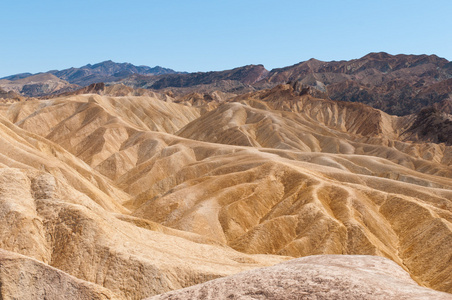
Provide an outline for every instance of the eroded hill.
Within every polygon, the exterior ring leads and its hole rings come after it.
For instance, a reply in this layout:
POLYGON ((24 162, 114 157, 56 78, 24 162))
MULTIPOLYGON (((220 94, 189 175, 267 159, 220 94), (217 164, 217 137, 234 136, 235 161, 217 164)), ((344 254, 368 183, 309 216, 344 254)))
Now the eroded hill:
MULTIPOLYGON (((441 291, 452 292, 450 280, 452 251, 452 149, 448 145, 423 142, 422 138, 404 134, 417 122, 415 116, 396 117, 362 104, 318 99, 297 91, 292 84, 224 99, 173 98, 169 95, 127 92, 122 96, 108 96, 104 86, 93 94, 68 95, 49 99, 1 104, 0 203, 2 217, 1 248, 38 260, 34 265, 53 267, 65 272, 66 280, 82 280, 87 293, 101 293, 105 287, 117 298, 139 299, 250 269, 274 264, 291 258, 320 254, 374 255, 389 258, 410 274, 418 283, 441 291)), ((109 92, 125 92, 123 88, 109 92)))

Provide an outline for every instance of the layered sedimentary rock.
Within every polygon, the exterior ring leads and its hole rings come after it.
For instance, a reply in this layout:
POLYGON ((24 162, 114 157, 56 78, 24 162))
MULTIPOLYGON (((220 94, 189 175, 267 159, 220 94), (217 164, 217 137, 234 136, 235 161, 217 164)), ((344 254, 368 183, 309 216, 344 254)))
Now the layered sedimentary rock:
MULTIPOLYGON (((44 265, 52 266, 82 280, 94 283, 109 289, 115 297, 123 299, 137 299, 202 282, 207 280, 263 265, 268 265, 287 259, 283 257, 255 256, 244 254, 222 246, 202 236, 172 229, 150 222, 131 217, 121 204, 126 194, 115 188, 110 181, 60 147, 51 142, 26 132, 3 120, 2 137, 0 179, 1 248, 41 261, 37 274, 53 269, 44 265)), ((13 272, 16 264, 5 264, 1 267, 11 278, 3 293, 8 298, 13 288, 11 280, 19 280, 13 272)), ((36 291, 31 288, 30 293, 43 293, 37 286, 36 291)), ((27 276, 33 277, 34 271, 27 269, 27 276)), ((55 286, 56 290, 65 286, 55 286)), ((48 285, 53 282, 44 280, 48 285)))
MULTIPOLYGON (((395 117, 361 104, 318 99, 299 93, 292 84, 220 101, 170 103, 163 94, 115 97, 96 94, 84 94, 0 105, 0 215, 0 248, 27 256, 82 280, 108 289, 115 298, 140 299, 251 269, 272 265, 291 258, 320 254, 374 255, 391 259, 422 285, 451 293, 452 221, 452 148, 444 144, 414 142, 403 133, 416 122, 415 116, 395 117)), ((377 284, 372 291, 381 290, 377 284)))
POLYGON ((422 140, 437 143, 443 143, 447 145, 452 145, 452 137, 450 134, 452 131, 452 111, 450 108, 452 101, 444 101, 437 106, 429 107, 422 109, 416 116, 415 120, 411 125, 404 133, 403 135, 412 140, 422 140))

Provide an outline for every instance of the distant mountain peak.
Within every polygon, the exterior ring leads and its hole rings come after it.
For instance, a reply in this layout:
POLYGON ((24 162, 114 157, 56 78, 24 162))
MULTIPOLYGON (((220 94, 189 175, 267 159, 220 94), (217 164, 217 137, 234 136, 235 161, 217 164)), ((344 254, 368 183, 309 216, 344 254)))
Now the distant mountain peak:
POLYGON ((324 62, 315 58, 311 58, 306 62, 324 62))
POLYGON ((62 70, 53 70, 43 73, 39 73, 33 74, 29 73, 25 73, 8 76, 2 79, 15 82, 17 91, 28 96, 41 96, 46 94, 47 90, 49 95, 57 90, 51 89, 45 87, 47 79, 58 83, 58 91, 62 91, 67 92, 96 83, 105 82, 115 82, 119 80, 124 79, 134 74, 145 75, 180 74, 180 73, 168 68, 164 68, 160 66, 153 67, 145 66, 136 66, 130 63, 117 63, 110 60, 106 60, 99 63, 93 64, 88 64, 77 68, 73 67, 62 70), (31 89, 26 86, 22 87, 22 83, 28 85, 26 79, 33 79, 35 86, 31 89), (25 88, 27 88, 27 92, 23 92, 25 88), (38 85, 42 87, 37 88, 38 85))
POLYGON ((378 60, 388 59, 394 56, 386 52, 372 52, 361 58, 364 59, 380 59, 378 60))
POLYGON ((149 75, 174 74, 179 73, 171 69, 158 66, 152 68, 144 65, 136 66, 130 63, 117 63, 111 60, 107 60, 94 64, 88 64, 79 68, 71 68, 59 71, 50 71, 50 73, 73 84, 77 84, 81 86, 87 86, 94 83, 103 82, 115 81, 126 78, 132 74, 149 75))

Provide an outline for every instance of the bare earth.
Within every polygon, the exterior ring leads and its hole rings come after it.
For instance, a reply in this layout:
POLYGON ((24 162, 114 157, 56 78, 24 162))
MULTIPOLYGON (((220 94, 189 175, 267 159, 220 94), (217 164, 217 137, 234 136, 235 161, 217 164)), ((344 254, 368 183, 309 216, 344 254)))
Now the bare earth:
POLYGON ((338 102, 296 95, 290 85, 283 86, 243 95, 227 101, 219 99, 206 103, 185 102, 167 95, 117 96, 86 94, 0 104, 0 290, 2 299, 122 299, 141 299, 217 279, 206 284, 179 291, 171 299, 199 298, 202 292, 215 299, 212 289, 219 295, 247 298, 246 293, 255 291, 255 298, 294 299, 342 299, 449 299, 452 288, 452 146, 424 142, 417 136, 404 134, 414 121, 413 116, 395 117, 361 104, 338 102), (309 256, 343 254, 348 256, 309 256))

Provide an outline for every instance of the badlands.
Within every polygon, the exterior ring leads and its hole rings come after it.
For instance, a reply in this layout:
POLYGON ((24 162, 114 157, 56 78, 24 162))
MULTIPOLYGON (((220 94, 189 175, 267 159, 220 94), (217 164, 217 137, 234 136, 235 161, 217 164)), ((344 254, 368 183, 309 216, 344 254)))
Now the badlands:
POLYGON ((284 84, 227 98, 220 96, 207 98, 199 94, 176 96, 170 93, 142 92, 121 85, 40 99, 8 99, 0 103, 0 299, 415 299, 452 299, 452 146, 445 143, 433 143, 417 131, 419 120, 416 115, 393 116, 364 104, 319 99, 308 93, 302 93, 292 84, 284 84))

